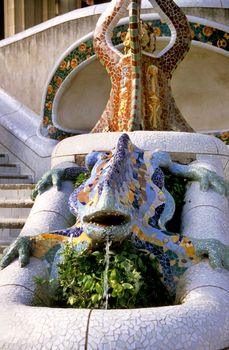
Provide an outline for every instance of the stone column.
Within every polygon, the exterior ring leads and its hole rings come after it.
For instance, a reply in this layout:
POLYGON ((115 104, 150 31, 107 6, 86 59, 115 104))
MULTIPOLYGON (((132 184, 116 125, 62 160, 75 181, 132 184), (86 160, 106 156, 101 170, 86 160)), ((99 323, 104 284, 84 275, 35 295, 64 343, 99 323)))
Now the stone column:
POLYGON ((5 37, 7 37, 15 34, 15 0, 4 0, 4 9, 5 27, 5 37))
POLYGON ((59 9, 59 15, 66 13, 75 9, 81 7, 81 1, 77 0, 60 0, 58 1, 59 9))
POLYGON ((56 16, 57 15, 56 6, 56 1, 54 0, 43 0, 43 21, 45 21, 56 16))
MULTIPOLYGON (((5 37, 8 37, 40 23, 54 17, 58 14, 57 7, 58 3, 54 0, 4 0, 4 7, 5 33, 5 37)), ((77 7, 72 8, 76 1, 70 0, 65 3, 70 5, 66 12, 77 7)))

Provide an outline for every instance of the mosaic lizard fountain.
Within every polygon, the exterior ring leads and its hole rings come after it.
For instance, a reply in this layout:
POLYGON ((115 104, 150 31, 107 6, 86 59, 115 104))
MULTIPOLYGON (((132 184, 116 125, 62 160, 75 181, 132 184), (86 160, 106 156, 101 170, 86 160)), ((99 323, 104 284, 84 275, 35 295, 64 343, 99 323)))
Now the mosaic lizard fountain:
MULTIPOLYGON (((124 133, 119 139, 116 149, 108 152, 94 152, 87 157, 86 164, 92 169, 90 177, 71 194, 69 202, 70 210, 76 218, 76 223, 73 227, 42 234, 34 237, 19 237, 10 247, 2 259, 0 267, 5 267, 15 258, 19 256, 22 267, 28 262, 30 253, 37 257, 41 257, 53 246, 72 237, 74 244, 83 250, 99 242, 106 242, 107 238, 113 242, 120 242, 131 236, 132 242, 137 248, 147 250, 158 259, 162 281, 173 296, 176 292, 176 282, 187 268, 200 261, 201 255, 208 254, 211 265, 218 268, 223 266, 229 270, 229 248, 217 240, 212 239, 204 240, 192 239, 188 237, 166 231, 165 226, 174 214, 175 206, 173 199, 164 187, 164 178, 161 167, 167 168, 174 174, 185 177, 191 180, 198 180, 206 190, 209 186, 224 196, 229 192, 229 186, 216 174, 206 169, 192 165, 188 166, 174 163, 166 152, 151 152, 141 150, 132 144, 128 136, 124 133)), ((67 168, 63 171, 54 170, 54 174, 63 179, 71 179, 86 169, 77 167, 77 168, 67 168)), ((52 184, 47 182, 47 175, 38 184, 35 190, 35 194, 40 193, 52 184)))
MULTIPOLYGON (((61 215, 65 211, 63 199, 68 192, 66 180, 72 180, 84 169, 75 165, 71 168, 55 169, 46 174, 36 186, 34 196, 38 194, 31 216, 37 221, 38 208, 42 208, 42 219, 38 224, 43 228, 46 224, 53 230, 42 230, 36 233, 28 220, 26 235, 18 238, 7 250, 1 262, 3 269, 0 273, 0 302, 1 306, 0 321, 0 347, 11 349, 53 349, 57 348, 128 349, 216 349, 227 347, 229 343, 228 276, 228 246, 216 238, 221 237, 219 232, 209 235, 205 231, 209 220, 214 227, 213 217, 201 217, 201 237, 195 237, 195 232, 178 234, 167 232, 166 223, 174 213, 174 201, 164 187, 163 167, 194 182, 199 180, 203 192, 193 183, 190 190, 194 197, 214 198, 214 215, 216 219, 224 221, 221 211, 228 190, 226 182, 213 171, 207 169, 208 165, 216 165, 210 155, 207 167, 199 161, 189 165, 173 163, 168 153, 155 151, 158 142, 156 132, 131 132, 127 134, 107 133, 95 135, 97 131, 130 131, 142 129, 155 130, 173 130, 192 131, 179 112, 172 97, 169 83, 174 69, 189 49, 190 39, 187 21, 173 1, 154 1, 171 20, 172 38, 169 46, 158 55, 151 54, 154 48, 149 42, 145 45, 138 35, 140 28, 144 33, 144 25, 139 22, 140 3, 133 1, 130 5, 130 29, 126 38, 125 53, 121 53, 110 44, 111 32, 120 17, 124 14, 130 1, 112 1, 98 23, 95 33, 95 50, 99 58, 105 65, 112 79, 112 91, 105 112, 91 134, 68 139, 72 148, 79 142, 87 147, 83 137, 90 143, 96 135, 96 151, 87 156, 86 165, 92 169, 89 179, 71 194, 69 204, 72 212, 76 218, 76 224, 67 229, 54 218, 59 205, 61 215), (177 294, 177 304, 168 307, 125 310, 77 310, 30 306, 36 304, 48 305, 49 298, 36 289, 33 279, 35 275, 47 276, 47 267, 42 258, 48 250, 59 243, 64 243, 71 236, 74 244, 84 249, 100 241, 104 241, 109 234, 110 239, 120 241, 130 237, 134 246, 151 252, 158 260, 163 283, 172 295, 177 294), (23 268, 13 261, 17 255, 23 268), (209 261, 202 260, 202 254, 208 255, 209 261), (48 211, 50 213, 48 224, 45 219, 48 211), (107 147, 104 149, 103 139, 107 147), (52 186, 57 185, 58 191, 52 186)), ((181 139, 179 133, 173 133, 171 138, 180 153, 188 142, 200 142, 198 135, 186 134, 186 141, 178 145, 181 139)), ((198 153, 203 153, 204 143, 216 144, 206 136, 200 136, 204 139, 198 153)), ((161 138, 169 139, 168 133, 160 133, 161 138)), ((196 217, 191 226, 197 227, 196 223, 200 218, 196 217)), ((216 232, 221 224, 217 221, 216 232)))

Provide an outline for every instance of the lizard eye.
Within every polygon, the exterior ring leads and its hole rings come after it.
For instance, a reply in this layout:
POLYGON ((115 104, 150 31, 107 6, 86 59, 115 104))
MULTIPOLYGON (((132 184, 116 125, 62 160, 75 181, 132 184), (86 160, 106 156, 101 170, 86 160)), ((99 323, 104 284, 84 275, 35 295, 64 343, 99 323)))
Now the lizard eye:
POLYGON ((104 151, 94 151, 90 153, 85 157, 85 164, 87 168, 91 171, 92 169, 99 159, 101 159, 102 156, 106 156, 108 152, 104 151))

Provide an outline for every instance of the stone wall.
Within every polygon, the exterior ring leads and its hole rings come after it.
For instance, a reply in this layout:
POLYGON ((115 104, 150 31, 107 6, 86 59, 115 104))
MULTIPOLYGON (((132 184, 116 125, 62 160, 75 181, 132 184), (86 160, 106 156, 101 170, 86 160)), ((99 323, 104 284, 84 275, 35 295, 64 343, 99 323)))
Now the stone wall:
POLYGON ((0 57, 1 77, 0 87, 7 91, 8 93, 31 109, 36 113, 40 113, 42 94, 47 79, 58 57, 72 44, 78 39, 85 35, 93 30, 99 16, 95 15, 89 17, 81 18, 69 21, 52 26, 35 34, 26 37, 8 44, 4 45, 7 41, 7 39, 0 42, 0 57))
POLYGON ((188 15, 189 15, 203 18, 220 23, 227 25, 229 24, 229 9, 221 8, 222 9, 216 8, 203 8, 193 7, 189 7, 187 8, 183 9, 187 16, 188 15))

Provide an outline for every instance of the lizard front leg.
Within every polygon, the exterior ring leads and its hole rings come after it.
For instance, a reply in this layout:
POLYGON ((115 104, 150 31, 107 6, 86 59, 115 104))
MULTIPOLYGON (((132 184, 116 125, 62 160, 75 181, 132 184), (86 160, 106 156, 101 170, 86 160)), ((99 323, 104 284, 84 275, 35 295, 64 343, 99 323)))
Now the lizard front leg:
POLYGON ((215 172, 208 169, 198 164, 194 164, 186 165, 180 164, 173 162, 168 152, 158 151, 153 154, 151 161, 154 167, 160 167, 169 170, 173 174, 187 179, 191 181, 197 181, 200 183, 200 187, 202 191, 206 191, 210 188, 222 195, 228 196, 229 192, 229 183, 220 176, 215 172))
POLYGON ((36 196, 39 194, 41 194, 50 188, 50 187, 55 186, 59 192, 60 188, 61 190, 61 185, 62 181, 68 181, 66 180, 74 181, 79 174, 83 173, 87 173, 87 169, 84 167, 80 167, 82 166, 75 165, 74 167, 62 168, 56 168, 52 169, 45 173, 42 177, 37 183, 31 195, 32 199, 35 200, 36 196))
POLYGON ((83 242, 90 244, 90 239, 83 232, 82 228, 77 224, 69 228, 58 230, 53 231, 46 233, 42 233, 35 236, 20 236, 4 251, 3 256, 0 263, 0 268, 2 269, 8 266, 11 262, 17 258, 19 258, 19 263, 21 267, 25 266, 29 263, 30 255, 39 258, 43 258, 48 252, 51 249, 55 246, 65 243, 72 240, 72 243, 75 245, 79 244, 83 242))

